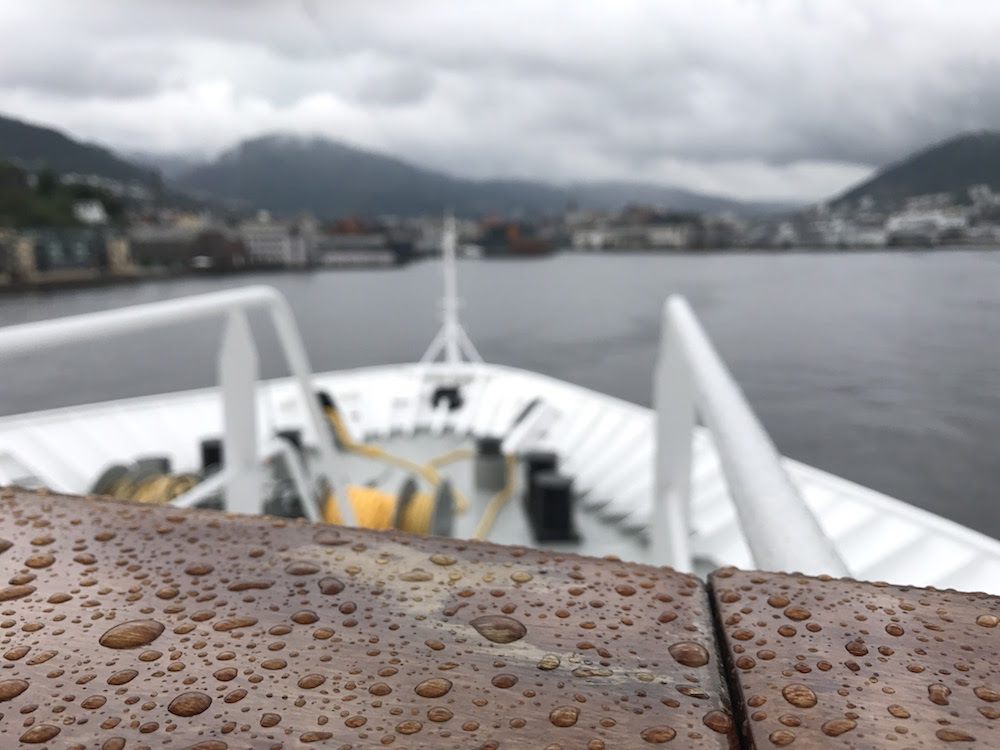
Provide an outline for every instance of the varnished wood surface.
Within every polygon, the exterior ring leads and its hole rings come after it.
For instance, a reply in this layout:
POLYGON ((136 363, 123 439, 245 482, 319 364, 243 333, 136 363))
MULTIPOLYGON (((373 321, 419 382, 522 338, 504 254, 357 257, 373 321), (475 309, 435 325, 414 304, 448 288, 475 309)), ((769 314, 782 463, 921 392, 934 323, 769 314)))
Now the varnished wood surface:
POLYGON ((778 574, 722 570, 711 576, 712 593, 721 622, 734 699, 741 705, 748 745, 760 748, 895 748, 899 750, 945 747, 1000 748, 1000 597, 778 574))
POLYGON ((668 747, 717 748, 736 747, 705 589, 695 579, 662 569, 506 547, 171 509, 5 490, 0 501, 0 747, 175 748, 367 747, 440 748, 634 748, 669 742, 668 747))

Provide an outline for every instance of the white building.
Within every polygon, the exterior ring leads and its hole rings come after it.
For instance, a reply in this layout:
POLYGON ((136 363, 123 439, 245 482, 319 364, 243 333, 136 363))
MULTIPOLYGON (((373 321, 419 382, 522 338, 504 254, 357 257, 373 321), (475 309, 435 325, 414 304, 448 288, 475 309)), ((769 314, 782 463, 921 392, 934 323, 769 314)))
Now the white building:
POLYGON ((968 226, 968 219, 960 210, 935 209, 933 210, 910 210, 895 214, 886 221, 885 229, 891 240, 901 244, 910 241, 936 243, 943 237, 963 234, 968 226))
POLYGON ((240 225, 239 232, 247 253, 248 260, 253 265, 278 266, 305 266, 310 261, 315 240, 315 228, 311 222, 304 221, 299 225, 290 226, 282 222, 272 220, 267 212, 260 212, 256 220, 244 222, 240 225))
POLYGON ((103 202, 96 200, 89 200, 79 201, 73 204, 73 214, 76 219, 82 223, 89 225, 102 225, 106 223, 108 218, 103 202))

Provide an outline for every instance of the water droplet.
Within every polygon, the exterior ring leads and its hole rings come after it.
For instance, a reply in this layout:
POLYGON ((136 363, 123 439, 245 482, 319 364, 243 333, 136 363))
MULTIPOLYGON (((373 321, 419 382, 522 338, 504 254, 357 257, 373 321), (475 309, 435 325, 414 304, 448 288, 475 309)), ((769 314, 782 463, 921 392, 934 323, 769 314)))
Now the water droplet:
POLYGON ((107 683, 111 685, 122 685, 127 683, 134 679, 138 674, 137 670, 127 669, 116 672, 109 676, 107 683))
POLYGON ((306 689, 313 689, 323 684, 326 680, 326 678, 318 674, 309 674, 302 677, 297 684, 299 688, 306 689))
POLYGON ((261 668, 269 670, 278 670, 283 669, 288 665, 283 659, 268 659, 261 662, 261 668))
POLYGON ((319 619, 315 612, 307 610, 302 610, 293 614, 291 618, 295 623, 305 625, 315 623, 319 619))
POLYGON ((677 643, 670 646, 668 650, 671 656, 679 663, 685 666, 692 667, 698 667, 705 666, 709 661, 709 653, 703 646, 695 642, 687 641, 677 643))
POLYGON ((448 709, 444 707, 433 707, 427 711, 427 717, 430 721, 439 723, 448 721, 453 717, 453 713, 448 709))
POLYGON ((902 636, 905 632, 903 628, 897 624, 891 623, 885 626, 885 631, 890 635, 897 637, 902 636))
POLYGON ((433 574, 418 568, 410 571, 405 572, 399 575, 399 579, 405 582, 424 582, 433 580, 433 574))
POLYGON ((834 737, 839 736, 856 728, 857 725, 855 721, 847 719, 835 719, 824 723, 821 727, 822 732, 828 736, 834 737))
POLYGON ((531 574, 524 571, 516 571, 510 576, 512 580, 517 583, 525 583, 529 582, 534 578, 531 574))
POLYGON ((335 529, 321 529, 314 535, 313 539, 316 544, 328 546, 338 546, 347 544, 348 540, 342 537, 339 531, 335 529))
POLYGON ((168 711, 172 714, 183 717, 188 717, 197 715, 208 709, 212 702, 212 698, 203 693, 197 692, 187 692, 178 696, 171 701, 168 706, 168 711))
POLYGON ((261 716, 260 725, 265 728, 270 728, 276 726, 281 720, 281 716, 274 713, 265 713, 261 716))
POLYGON ((492 685, 501 689, 507 689, 514 686, 518 682, 518 678, 514 675, 505 673, 501 673, 493 677, 491 681, 492 685))
POLYGON ((439 677, 434 677, 421 682, 414 689, 416 694, 424 698, 438 698, 443 696, 451 690, 452 686, 452 682, 447 679, 439 677))
POLYGON ((984 614, 977 617, 976 621, 977 625, 987 628, 996 628, 1000 622, 1000 617, 990 614, 984 614))
POLYGON ((939 683, 928 685, 928 696, 930 701, 938 705, 949 705, 948 697, 951 693, 951 690, 946 685, 939 683))
POLYGON ((304 743, 309 743, 321 741, 331 738, 333 733, 321 731, 307 731, 299 736, 299 740, 304 743))
POLYGON ((703 720, 703 724, 717 733, 726 734, 732 730, 733 724, 731 717, 726 712, 719 710, 711 710, 704 715, 703 720))
POLYGON ((222 620, 213 625, 213 629, 218 632, 225 632, 240 628, 253 626, 258 622, 256 618, 247 616, 233 617, 222 620))
POLYGON ((423 726, 421 722, 414 720, 408 720, 402 722, 396 726, 396 732, 405 735, 411 735, 420 732, 423 726))
POLYGON ((34 586, 26 585, 12 585, 0 589, 0 602, 7 601, 30 595, 36 590, 34 586))
POLYGON ((229 591, 236 592, 241 592, 249 590, 265 590, 271 588, 274 582, 269 580, 255 580, 251 581, 244 581, 231 584, 228 588, 229 591))
POLYGON ((954 728, 943 728, 938 730, 935 734, 937 738, 945 742, 975 742, 975 737, 962 730, 954 728))
POLYGON ((859 657, 869 654, 868 648, 859 640, 854 640, 849 642, 845 645, 845 649, 854 656, 859 657))
POLYGON ((896 704, 891 704, 887 709, 890 714, 896 718, 905 719, 910 718, 910 714, 903 706, 896 704))
POLYGON ((790 606, 784 610, 784 615, 788 618, 794 621, 803 621, 808 620, 811 616, 811 612, 806 608, 799 606, 790 606))
POLYGON ((163 632, 165 626, 154 620, 133 620, 113 627, 102 635, 98 642, 104 647, 116 649, 131 649, 147 645, 157 639, 163 632))
POLYGON ((378 696, 384 696, 389 694, 392 692, 392 688, 386 683, 379 682, 372 685, 369 689, 370 694, 378 696))
POLYGON ((579 708, 568 706, 561 706, 552 710, 549 715, 549 719, 552 724, 558 727, 569 727, 575 725, 579 716, 579 708))
POLYGON ((786 701, 795 706, 801 708, 809 708, 814 707, 817 703, 817 696, 811 689, 804 685, 800 684, 789 684, 783 688, 782 694, 786 701))
POLYGON ((42 569, 50 566, 56 561, 53 555, 46 553, 42 553, 29 556, 24 562, 25 566, 34 569, 42 569))
POLYGON ((996 702, 1000 701, 1000 691, 984 686, 980 686, 975 688, 974 689, 974 694, 981 700, 989 702, 996 702))
POLYGON ((515 619, 501 615, 487 615, 472 620, 470 624, 483 637, 492 642, 504 644, 519 640, 525 636, 527 631, 524 625, 515 619))
POLYGON ((641 738, 647 743, 660 744, 669 742, 675 738, 676 732, 673 728, 664 725, 645 728, 640 734, 641 738))
POLYGON ((106 702, 106 698, 103 696, 92 696, 83 700, 80 705, 83 709, 93 710, 102 707, 106 702))
POLYGON ((48 724, 40 724, 30 728, 20 736, 20 741, 27 744, 36 744, 46 742, 57 736, 61 731, 59 727, 48 724))
POLYGON ((776 746, 786 746, 795 741, 795 735, 793 732, 786 730, 779 730, 771 733, 769 736, 769 740, 776 746))
POLYGON ((213 565, 206 563, 194 563, 187 566, 184 570, 185 573, 192 576, 203 576, 211 573, 214 569, 213 565))
POLYGON ((25 680, 21 679, 0 680, 0 701, 7 701, 16 697, 25 691, 29 687, 29 683, 25 680))
POLYGON ((367 722, 367 718, 359 715, 355 715, 357 716, 352 716, 345 720, 345 725, 350 728, 358 728, 365 725, 367 722))
POLYGON ((316 573, 320 570, 319 566, 311 562, 305 561, 294 561, 287 565, 284 572, 289 575, 298 576, 311 575, 316 573))
POLYGON ((321 594, 328 595, 334 595, 338 594, 344 590, 345 585, 340 579, 330 576, 319 580, 318 585, 321 594))
POLYGON ((228 667, 217 670, 213 675, 217 680, 225 682, 233 680, 238 674, 238 670, 236 668, 228 667))

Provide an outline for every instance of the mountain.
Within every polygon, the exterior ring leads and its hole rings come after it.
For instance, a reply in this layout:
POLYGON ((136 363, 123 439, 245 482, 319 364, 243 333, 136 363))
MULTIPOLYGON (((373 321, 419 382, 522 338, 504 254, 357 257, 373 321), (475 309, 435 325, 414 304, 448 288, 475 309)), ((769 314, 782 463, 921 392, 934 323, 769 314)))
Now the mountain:
POLYGON ((148 186, 158 186, 160 179, 158 173, 154 170, 138 166, 117 156, 108 149, 75 140, 53 129, 28 123, 0 115, 0 160, 5 160, 33 170, 49 169, 58 173, 76 173, 101 176, 128 183, 141 183, 148 186))
POLYGON ((171 180, 187 173, 204 164, 206 160, 195 155, 179 154, 165 154, 140 151, 122 151, 120 155, 132 163, 156 171, 166 180, 171 180))
POLYGON ((973 185, 986 184, 995 191, 1000 190, 1000 132, 985 131, 961 135, 924 149, 882 169, 872 178, 830 201, 834 206, 855 202, 864 196, 872 197, 879 208, 890 209, 898 207, 908 197, 933 193, 951 193, 961 202, 967 201, 966 190, 973 185))
POLYGON ((563 211, 568 207, 617 209, 631 202, 650 203, 680 211, 716 211, 731 210, 743 213, 773 209, 774 206, 749 204, 657 185, 610 182, 564 186, 526 180, 468 180, 420 167, 399 159, 359 149, 324 138, 281 135, 268 135, 245 141, 222 154, 216 161, 193 169, 176 178, 177 187, 201 194, 240 200, 259 208, 266 208, 279 215, 305 211, 326 218, 355 214, 366 215, 389 214, 408 216, 452 210, 462 215, 535 215, 563 211))

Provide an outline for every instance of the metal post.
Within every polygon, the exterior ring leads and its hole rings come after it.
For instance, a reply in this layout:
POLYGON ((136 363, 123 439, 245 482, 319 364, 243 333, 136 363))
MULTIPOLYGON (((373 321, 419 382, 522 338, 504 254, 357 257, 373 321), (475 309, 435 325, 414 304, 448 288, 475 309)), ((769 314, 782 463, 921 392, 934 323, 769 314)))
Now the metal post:
POLYGON ((228 511, 246 514, 258 514, 262 511, 260 477, 257 456, 256 384, 258 375, 258 359, 246 315, 240 310, 231 310, 227 315, 218 362, 218 374, 223 404, 224 452, 226 467, 225 506, 228 511))
POLYGON ((442 234, 442 255, 443 295, 441 304, 442 316, 442 326, 421 358, 421 364, 433 363, 439 355, 443 355, 443 360, 446 364, 455 365, 464 361, 481 362, 481 357, 462 326, 459 319, 460 301, 458 297, 456 255, 458 236, 456 221, 453 215, 447 215, 444 220, 442 234))
MULTIPOLYGON (((320 410, 311 381, 311 369, 307 354, 292 313, 284 298, 274 290, 270 309, 272 320, 291 372, 297 383, 304 402, 307 418, 316 434, 321 464, 326 481, 318 488, 319 498, 304 497, 303 502, 316 504, 316 499, 324 503, 326 493, 333 491, 335 484, 340 484, 345 490, 349 482, 347 477, 334 474, 339 466, 329 427, 320 410)), ((337 500, 343 525, 356 526, 353 510, 345 495, 337 500)))
POLYGON ((690 483, 693 432, 695 424, 694 390, 689 369, 684 359, 677 333, 671 324, 668 302, 663 311, 659 354, 654 374, 653 399, 656 416, 654 461, 655 491, 651 522, 653 545, 664 547, 663 555, 656 555, 680 572, 692 572, 692 563, 689 540, 690 526, 690 483))
POLYGON ((442 304, 444 339, 444 353, 445 363, 454 364, 460 361, 460 354, 458 336, 459 329, 458 316, 457 280, 456 261, 457 230, 454 217, 450 215, 445 219, 442 249, 442 254, 444 285, 444 292, 442 304))
POLYGON ((685 300, 679 297, 670 297, 666 303, 665 318, 685 364, 690 370, 698 412, 713 435, 725 477, 745 536, 757 566, 765 570, 801 572, 811 574, 848 575, 848 570, 782 466, 780 456, 685 300))

